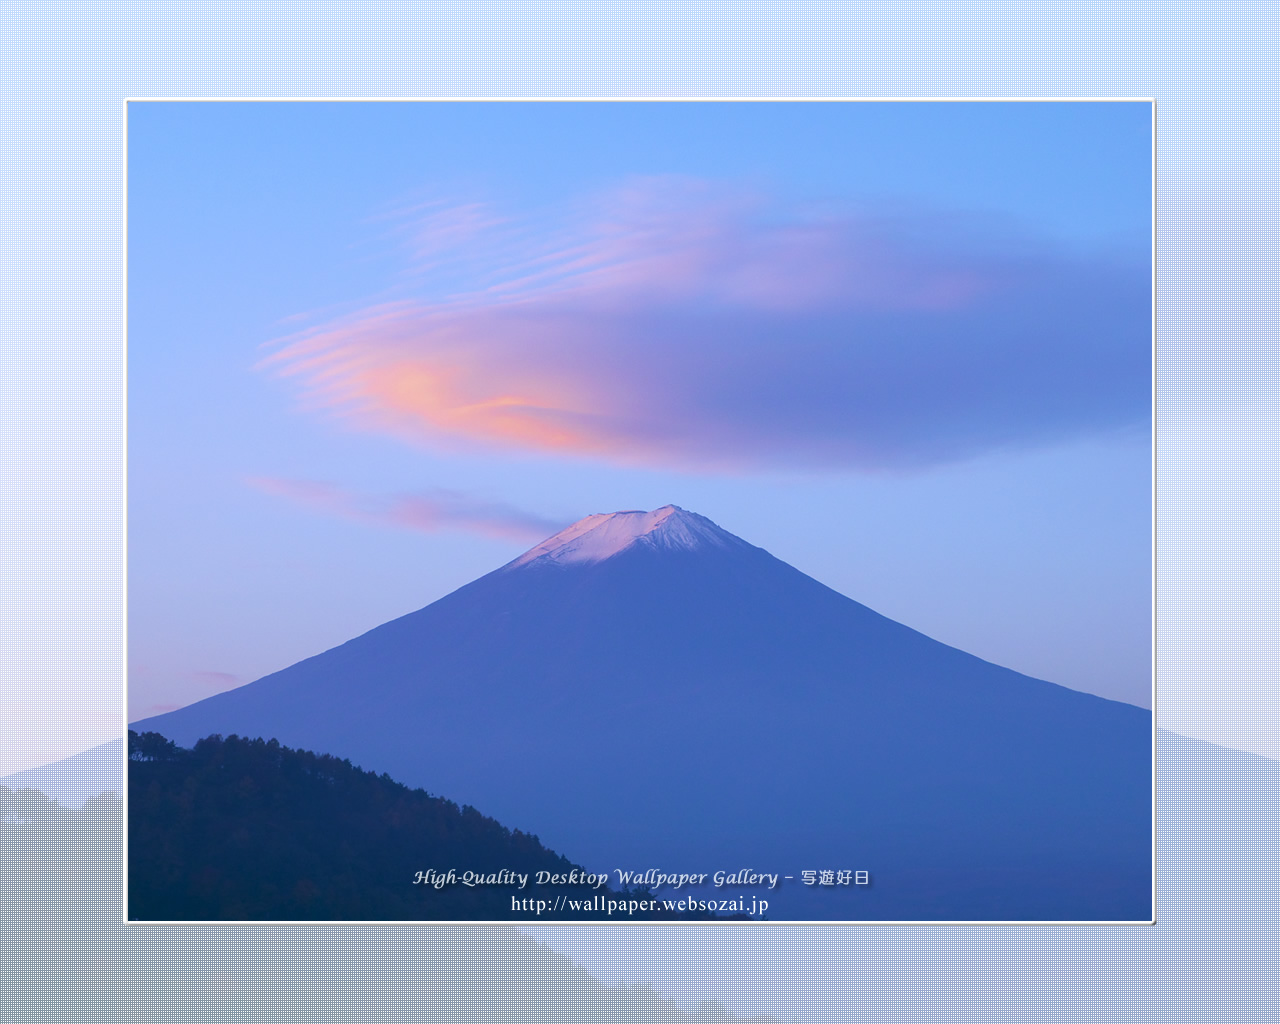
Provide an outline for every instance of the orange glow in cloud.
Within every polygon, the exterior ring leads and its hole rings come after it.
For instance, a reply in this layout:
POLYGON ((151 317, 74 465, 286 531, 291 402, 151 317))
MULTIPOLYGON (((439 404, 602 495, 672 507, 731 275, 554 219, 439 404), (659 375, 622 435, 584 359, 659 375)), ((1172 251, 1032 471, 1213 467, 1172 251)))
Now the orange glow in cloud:
POLYGON ((587 432, 570 428, 563 420, 590 414, 584 409, 563 409, 546 400, 506 393, 476 398, 484 390, 472 379, 470 388, 463 386, 460 371, 437 370, 408 362, 362 372, 351 382, 360 399, 377 408, 390 422, 415 423, 428 433, 443 436, 459 436, 524 448, 557 451, 593 449, 595 441, 587 432))

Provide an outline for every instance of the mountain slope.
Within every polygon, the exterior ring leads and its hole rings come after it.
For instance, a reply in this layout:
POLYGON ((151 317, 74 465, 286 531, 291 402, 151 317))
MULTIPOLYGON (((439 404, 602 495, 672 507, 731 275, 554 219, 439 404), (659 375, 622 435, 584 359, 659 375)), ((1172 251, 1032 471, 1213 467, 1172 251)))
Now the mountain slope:
POLYGON ((78 808, 87 800, 106 792, 123 794, 123 772, 124 748, 121 739, 114 739, 67 758, 0 778, 0 784, 12 789, 31 788, 39 790, 65 807, 78 808))
POLYGON ((945 646, 876 613, 691 513, 671 509, 588 518, 520 558, 420 610, 252 684, 136 725, 187 745, 210 733, 258 736, 350 759, 361 766, 476 806, 556 849, 572 849, 589 869, 733 870, 742 867, 793 875, 777 916, 805 919, 1147 919, 1150 915, 1150 713, 1026 677, 945 646), (802 870, 870 870, 871 886, 834 888, 800 886, 802 870))

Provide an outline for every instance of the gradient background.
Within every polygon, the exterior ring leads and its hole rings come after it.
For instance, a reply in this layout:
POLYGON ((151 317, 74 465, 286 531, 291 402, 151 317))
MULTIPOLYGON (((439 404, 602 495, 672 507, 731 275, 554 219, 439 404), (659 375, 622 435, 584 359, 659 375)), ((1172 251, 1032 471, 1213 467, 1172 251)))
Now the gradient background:
MULTIPOLYGON (((1275 15, 1263 4, 1074 6, 806 5, 780 11, 700 5, 593 8, 497 5, 423 11, 406 6, 44 5, 10 7, 0 57, 5 160, 0 393, 4 655, 0 668, 0 744, 16 769, 54 747, 67 754, 94 744, 122 714, 121 137, 124 96, 783 95, 842 96, 1155 96, 1159 115, 1158 704, 1163 728, 1244 749, 1276 755, 1277 490, 1276 215, 1275 15)), ((502 1007, 534 1019, 597 1019, 608 1004, 621 1016, 657 1018, 664 1006, 640 989, 596 991, 591 980, 649 982, 690 1012, 713 997, 737 1014, 907 1020, 1268 1020, 1277 999, 1276 775, 1274 763, 1161 734, 1160 924, 1153 928, 587 929, 500 929, 124 929, 119 923, 119 872, 113 860, 69 888, 20 873, 4 935, 17 1019, 153 1019, 161 1006, 176 1019, 220 1019, 216 999, 250 1019, 358 1019, 374 1009, 425 1019, 484 1017, 502 1007)))

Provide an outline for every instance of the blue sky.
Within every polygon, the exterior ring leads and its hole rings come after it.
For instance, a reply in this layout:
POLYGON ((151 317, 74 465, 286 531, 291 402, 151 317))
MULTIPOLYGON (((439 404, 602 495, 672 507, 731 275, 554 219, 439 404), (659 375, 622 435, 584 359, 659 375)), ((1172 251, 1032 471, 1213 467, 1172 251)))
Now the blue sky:
POLYGON ((285 666, 425 604, 515 556, 555 527, 594 512, 677 504, 701 513, 853 598, 941 640, 1035 676, 1141 704, 1150 690, 1150 109, 1145 103, 697 104, 318 104, 131 103, 129 113, 130 718, 181 705, 285 666))

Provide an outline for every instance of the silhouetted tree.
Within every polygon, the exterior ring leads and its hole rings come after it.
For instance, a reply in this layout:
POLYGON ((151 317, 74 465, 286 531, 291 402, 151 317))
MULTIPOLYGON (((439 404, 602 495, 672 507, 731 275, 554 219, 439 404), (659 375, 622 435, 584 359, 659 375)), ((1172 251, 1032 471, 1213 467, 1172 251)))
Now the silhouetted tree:
MULTIPOLYGON (((129 735, 129 912, 137 920, 508 920, 522 916, 512 910, 512 898, 617 896, 606 888, 559 886, 533 891, 538 870, 564 875, 576 868, 568 859, 544 848, 535 836, 512 831, 482 813, 352 766, 349 761, 284 747, 274 740, 207 737, 185 751, 157 734, 129 735), (488 874, 509 871, 529 876, 528 886, 450 884, 441 888, 413 882, 418 872, 450 870, 488 874)), ((559 918, 586 919, 584 912, 565 912, 559 918)), ((636 918, 676 916, 662 912, 636 918)))

